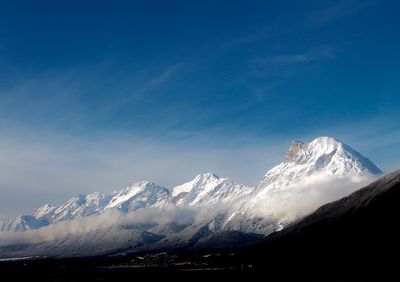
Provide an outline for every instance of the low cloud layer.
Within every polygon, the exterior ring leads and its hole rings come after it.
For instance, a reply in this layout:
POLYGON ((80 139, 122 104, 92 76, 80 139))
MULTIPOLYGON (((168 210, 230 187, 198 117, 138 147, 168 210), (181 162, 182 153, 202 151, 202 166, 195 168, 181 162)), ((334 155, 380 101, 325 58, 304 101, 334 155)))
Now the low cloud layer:
POLYGON ((0 258, 36 256, 57 256, 55 257, 82 255, 92 255, 110 252, 132 246, 146 244, 145 231, 151 232, 156 236, 174 236, 184 240, 186 233, 190 237, 191 232, 196 232, 198 227, 215 217, 218 213, 228 207, 219 205, 218 206, 194 208, 179 208, 170 206, 161 210, 156 208, 148 208, 125 214, 119 212, 115 210, 109 210, 101 214, 57 223, 38 229, 21 232, 0 232, 0 258), (175 226, 181 226, 187 229, 181 233, 176 233, 175 226))
POLYGON ((71 236, 77 236, 101 230, 106 230, 112 228, 121 228, 121 226, 138 225, 143 224, 150 225, 157 225, 161 226, 170 223, 180 224, 184 225, 195 224, 205 218, 211 216, 210 211, 203 211, 191 209, 185 209, 170 207, 162 210, 154 208, 149 208, 125 214, 119 212, 115 210, 108 210, 100 214, 68 221, 64 221, 44 227, 39 229, 29 230, 22 232, 0 232, 0 246, 20 244, 34 244, 59 240, 63 240, 71 236))
POLYGON ((304 178, 298 182, 280 190, 272 191, 263 191, 256 197, 250 201, 248 205, 255 207, 255 210, 258 215, 269 218, 276 218, 283 223, 291 222, 304 216, 312 212, 322 205, 339 199, 348 195, 372 182, 376 177, 368 175, 363 176, 351 174, 344 176, 332 176, 322 171, 304 178))

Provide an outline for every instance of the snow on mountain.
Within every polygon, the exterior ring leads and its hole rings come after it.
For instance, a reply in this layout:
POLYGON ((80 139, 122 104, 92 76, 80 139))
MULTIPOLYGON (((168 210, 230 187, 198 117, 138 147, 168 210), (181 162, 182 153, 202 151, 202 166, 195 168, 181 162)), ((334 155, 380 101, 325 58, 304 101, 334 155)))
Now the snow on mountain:
POLYGON ((108 209, 112 208, 116 208, 123 212, 129 212, 144 208, 151 207, 160 208, 164 208, 172 203, 170 194, 168 189, 157 185, 157 184, 146 181, 142 181, 126 188, 115 194, 105 208, 108 209))
POLYGON ((379 175, 383 172, 378 168, 368 159, 347 145, 336 139, 329 137, 318 137, 308 144, 297 141, 293 142, 283 162, 268 171, 257 185, 257 190, 263 189, 272 190, 287 187, 301 179, 301 178, 316 172, 323 171, 330 175, 342 176, 348 174, 364 175, 366 174, 379 175))
POLYGON ((3 232, 20 232, 25 231, 31 229, 35 229, 48 225, 49 223, 47 220, 43 219, 38 219, 33 216, 29 215, 23 215, 11 220, 0 222, 0 231, 3 232))
MULTIPOLYGON (((175 247, 191 244, 200 238, 204 238, 218 232, 235 231, 259 233, 265 235, 283 228, 288 224, 312 211, 322 204, 336 200, 371 182, 382 173, 372 162, 350 147, 331 137, 319 137, 308 143, 294 141, 282 163, 267 172, 254 189, 234 182, 228 178, 221 178, 212 173, 200 174, 190 181, 169 190, 156 184, 146 181, 136 183, 121 190, 106 194, 96 192, 88 195, 77 195, 59 207, 45 205, 31 215, 25 215, 9 221, 0 222, 0 231, 17 232, 40 228, 38 232, 54 234, 48 230, 60 230, 66 223, 77 224, 83 220, 91 225, 90 232, 73 234, 61 234, 55 242, 49 241, 35 246, 37 252, 46 254, 55 248, 61 254, 71 254, 65 251, 74 245, 74 256, 82 253, 90 254, 94 250, 107 252, 114 249, 122 249, 127 243, 133 251, 139 247, 143 250, 168 246, 175 247), (110 220, 106 211, 119 211, 113 215, 136 216, 143 211, 145 216, 141 217, 143 224, 126 222, 118 224, 110 220), (93 220, 97 214, 111 225, 105 229, 103 224, 98 228, 93 220), (149 217, 159 218, 167 214, 167 218, 159 223, 149 223, 149 217), (165 209, 173 205, 178 209, 165 209), (96 248, 100 243, 102 250, 96 248)), ((30 246, 25 246, 26 250, 25 255, 31 252, 30 246)))
POLYGON ((197 176, 191 181, 175 187, 172 190, 172 195, 176 204, 178 207, 197 206, 205 206, 215 204, 223 204, 234 201, 239 198, 252 192, 254 189, 240 184, 235 184, 230 178, 220 178, 212 173, 205 173, 197 176))
POLYGON ((17 218, 4 222, 0 222, 0 231, 14 232, 17 231, 19 232, 31 229, 36 229, 51 224, 98 214, 108 209, 116 209, 125 213, 148 207, 163 208, 172 203, 172 200, 168 189, 147 181, 143 181, 134 184, 120 191, 116 191, 110 194, 105 194, 96 192, 86 195, 79 194, 68 201, 64 204, 58 207, 53 207, 48 204, 43 206, 34 212, 33 215, 24 215, 17 218))
POLYGON ((336 139, 329 137, 318 137, 308 144, 297 141, 293 142, 283 162, 268 171, 257 185, 254 194, 238 206, 234 206, 229 211, 210 222, 214 228, 229 230, 238 230, 256 232, 267 234, 280 229, 292 221, 316 208, 321 204, 338 199, 375 180, 382 172, 368 159, 347 145, 336 139))
POLYGON ((50 205, 51 204, 46 204, 38 209, 34 212, 33 217, 38 218, 47 218, 58 208, 50 205))
POLYGON ((107 194, 96 192, 86 195, 79 194, 69 200, 64 204, 57 207, 52 206, 48 204, 43 206, 38 209, 31 215, 25 215, 21 217, 4 222, 0 222, 0 231, 13 232, 39 228, 47 225, 89 216, 99 214, 106 210, 115 209, 123 213, 127 213, 151 207, 161 209, 175 205, 178 207, 192 207, 205 206, 215 204, 226 204, 252 192, 253 189, 240 184, 236 184, 231 180, 227 178, 220 178, 211 172, 199 175, 189 182, 173 188, 171 194, 168 189, 147 181, 143 181, 136 183, 121 190, 107 194))

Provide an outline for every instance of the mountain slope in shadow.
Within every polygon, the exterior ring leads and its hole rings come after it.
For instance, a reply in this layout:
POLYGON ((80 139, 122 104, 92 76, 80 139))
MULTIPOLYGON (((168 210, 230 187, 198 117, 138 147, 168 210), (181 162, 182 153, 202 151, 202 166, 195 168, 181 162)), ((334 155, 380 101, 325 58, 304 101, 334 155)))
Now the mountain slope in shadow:
POLYGON ((324 205, 308 216, 286 228, 282 231, 273 233, 261 242, 241 252, 238 258, 257 267, 258 269, 297 273, 311 272, 326 275, 330 273, 336 275, 353 273, 367 275, 397 273, 400 250, 400 170, 388 175, 340 200, 324 205))

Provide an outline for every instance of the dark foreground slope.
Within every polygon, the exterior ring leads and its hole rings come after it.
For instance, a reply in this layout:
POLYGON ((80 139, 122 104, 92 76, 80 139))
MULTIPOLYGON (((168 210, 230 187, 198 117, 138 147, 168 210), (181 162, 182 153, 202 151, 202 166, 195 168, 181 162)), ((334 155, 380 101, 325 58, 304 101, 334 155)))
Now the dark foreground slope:
POLYGON ((274 269, 283 273, 311 273, 334 277, 336 275, 343 276, 356 275, 382 277, 382 275, 395 276, 400 270, 400 171, 396 171, 338 201, 324 205, 310 215, 282 231, 270 235, 265 240, 241 252, 240 259, 252 264, 260 270, 274 269))

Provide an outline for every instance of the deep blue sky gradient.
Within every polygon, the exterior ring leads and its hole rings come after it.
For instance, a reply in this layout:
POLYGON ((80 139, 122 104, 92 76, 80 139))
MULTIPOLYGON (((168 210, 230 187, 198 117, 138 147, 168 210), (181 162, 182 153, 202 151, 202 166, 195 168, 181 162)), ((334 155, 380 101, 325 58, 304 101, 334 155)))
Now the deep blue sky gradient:
POLYGON ((400 1, 348 1, 335 1, 0 1, 0 128, 5 136, 19 136, 20 140, 40 135, 69 136, 84 140, 115 138, 125 140, 142 139, 165 145, 172 144, 192 149, 244 148, 260 144, 268 148, 270 142, 282 142, 282 149, 293 139, 309 140, 319 135, 330 135, 341 139, 367 155, 385 170, 397 168, 400 151, 400 1))
POLYGON ((275 1, 224 2, 216 1, 129 1, 123 2, 115 1, 2 1, 0 16, 0 85, 1 95, 5 101, 1 105, 1 118, 29 127, 62 128, 75 134, 100 134, 105 130, 140 133, 151 136, 162 136, 176 132, 205 133, 222 130, 221 136, 249 134, 259 136, 300 134, 336 123, 366 119, 385 113, 398 114, 400 61, 399 6, 396 1, 275 1))

